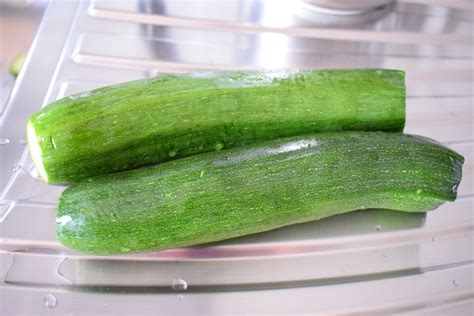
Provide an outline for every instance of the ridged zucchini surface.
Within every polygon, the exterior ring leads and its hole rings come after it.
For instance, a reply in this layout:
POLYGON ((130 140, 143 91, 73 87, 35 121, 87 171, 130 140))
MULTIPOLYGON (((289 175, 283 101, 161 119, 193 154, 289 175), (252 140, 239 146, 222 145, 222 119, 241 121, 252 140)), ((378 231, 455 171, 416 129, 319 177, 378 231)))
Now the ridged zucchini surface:
POLYGON ((357 130, 378 131, 403 131, 405 119, 405 97, 404 72, 396 70, 370 69, 343 70, 259 71, 203 73, 180 75, 168 75, 110 86, 64 98, 45 107, 31 117, 27 125, 28 141, 32 158, 42 178, 49 183, 71 183, 93 176, 131 169, 205 152, 235 147, 260 141, 317 132, 357 130))
POLYGON ((153 166, 84 180, 66 189, 60 200, 57 216, 57 237, 64 245, 80 252, 96 254, 113 254, 157 250, 202 244, 269 230, 284 226, 323 218, 360 209, 387 209, 409 212, 424 212, 435 208, 447 201, 453 201, 461 178, 463 159, 459 154, 426 138, 395 133, 371 132, 340 132, 314 134, 274 140, 242 147, 197 155, 153 166))

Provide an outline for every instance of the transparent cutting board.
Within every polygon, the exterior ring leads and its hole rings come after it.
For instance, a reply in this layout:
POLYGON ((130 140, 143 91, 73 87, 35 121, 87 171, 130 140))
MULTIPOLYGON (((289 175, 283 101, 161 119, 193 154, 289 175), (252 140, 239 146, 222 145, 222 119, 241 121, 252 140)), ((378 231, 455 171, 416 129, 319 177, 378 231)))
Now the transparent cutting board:
POLYGON ((0 232, 1 280, 0 314, 105 314, 134 313, 143 315, 181 313, 213 314, 234 313, 338 313, 363 314, 400 313, 417 315, 466 314, 474 310, 473 273, 474 190, 473 77, 473 9, 470 1, 403 1, 363 13, 330 11, 316 7, 309 1, 163 1, 52 1, 9 101, 1 110, 0 158, 0 232), (24 129, 27 118, 41 107, 61 97, 114 83, 171 73, 219 69, 280 68, 357 68, 374 67, 402 69, 407 72, 407 132, 435 138, 466 157, 458 200, 426 214, 409 214, 378 210, 362 211, 205 246, 131 255, 100 257, 75 253, 61 246, 55 238, 55 207, 64 187, 47 185, 40 180, 27 152, 24 129))

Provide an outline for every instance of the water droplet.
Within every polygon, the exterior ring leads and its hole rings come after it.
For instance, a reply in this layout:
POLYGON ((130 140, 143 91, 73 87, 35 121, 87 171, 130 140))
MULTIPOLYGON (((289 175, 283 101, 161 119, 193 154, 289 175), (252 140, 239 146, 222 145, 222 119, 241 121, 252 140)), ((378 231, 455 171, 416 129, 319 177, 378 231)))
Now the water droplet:
POLYGON ((200 173, 199 177, 200 176, 201 179, 204 175, 204 170, 201 170, 200 173))
POLYGON ((58 264, 57 272, 59 276, 63 279, 63 281, 70 285, 73 283, 68 279, 67 279, 63 273, 63 266, 64 266, 66 262, 69 258, 67 255, 64 255, 60 260, 58 264))
POLYGON ((172 281, 172 285, 171 285, 173 290, 182 291, 186 290, 188 286, 186 281, 182 279, 173 279, 172 281))
POLYGON ((27 139, 20 139, 19 142, 21 144, 27 144, 27 139))
POLYGON ((460 281, 456 280, 453 280, 452 282, 455 287, 458 287, 460 285, 460 281))
POLYGON ((184 299, 184 296, 181 294, 178 295, 178 300, 181 301, 184 299))
POLYGON ((10 140, 6 138, 0 138, 0 145, 5 145, 10 143, 10 140))
POLYGON ((30 170, 30 172, 29 172, 32 178, 33 177, 35 179, 39 179, 40 177, 38 170, 33 166, 30 170))
POLYGON ((6 271, 3 277, 4 277, 3 281, 6 283, 11 280, 10 275, 10 274, 14 273, 12 272, 15 261, 15 253, 10 251, 8 251, 6 252, 7 256, 4 258, 2 258, 2 270, 6 271))
POLYGON ((432 242, 435 242, 437 239, 437 237, 435 236, 432 237, 432 242))
POLYGON ((457 190, 459 185, 459 183, 457 183, 453 185, 452 188, 452 192, 453 194, 457 194, 457 190))
POLYGON ((376 231, 381 231, 382 230, 382 226, 380 225, 376 225, 375 228, 376 231))
POLYGON ((64 215, 58 218, 56 218, 56 224, 61 225, 59 226, 63 226, 65 225, 71 221, 72 221, 72 218, 68 215, 64 215))
POLYGON ((176 156, 177 152, 178 151, 173 150, 171 151, 170 151, 168 155, 170 156, 168 157, 172 157, 176 156))
POLYGON ((43 301, 46 307, 51 308, 52 308, 56 307, 57 303, 57 299, 51 292, 44 297, 43 301))
POLYGON ((217 142, 214 147, 216 151, 219 151, 223 149, 224 148, 224 144, 221 142, 217 142))
POLYGON ((19 164, 15 164, 13 168, 12 169, 13 173, 15 173, 21 170, 22 168, 23 167, 19 164))

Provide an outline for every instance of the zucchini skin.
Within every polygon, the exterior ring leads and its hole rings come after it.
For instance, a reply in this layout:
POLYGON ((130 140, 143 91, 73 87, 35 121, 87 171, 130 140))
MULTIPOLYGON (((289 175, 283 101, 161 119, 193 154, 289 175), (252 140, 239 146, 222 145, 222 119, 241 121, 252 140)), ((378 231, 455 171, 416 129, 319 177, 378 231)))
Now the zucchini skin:
POLYGON ((31 117, 27 127, 28 141, 40 150, 32 151, 33 160, 47 183, 71 183, 90 177, 154 164, 200 153, 241 146, 259 141, 318 132, 353 130, 384 131, 401 132, 405 123, 405 97, 404 72, 396 70, 370 69, 344 70, 257 71, 200 73, 181 75, 166 75, 155 78, 119 84, 64 98, 45 107, 31 117))
POLYGON ((395 133, 371 132, 340 132, 315 134, 268 141, 243 147, 197 155, 154 166, 89 179, 73 185, 63 192, 57 212, 57 237, 62 244, 79 252, 103 255, 156 250, 196 245, 274 229, 279 227, 318 219, 360 209, 387 209, 410 212, 421 212, 433 209, 446 201, 454 201, 461 177, 464 158, 455 152, 425 138, 395 133))

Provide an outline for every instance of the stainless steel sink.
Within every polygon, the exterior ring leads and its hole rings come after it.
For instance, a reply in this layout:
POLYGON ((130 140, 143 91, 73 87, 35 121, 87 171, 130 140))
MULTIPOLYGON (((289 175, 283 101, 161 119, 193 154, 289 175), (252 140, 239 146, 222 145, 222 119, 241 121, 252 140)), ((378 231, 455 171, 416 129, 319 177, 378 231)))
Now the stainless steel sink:
POLYGON ((471 1, 426 0, 394 1, 362 1, 351 7, 348 2, 315 0, 210 1, 60 1, 51 1, 16 87, 1 116, 0 243, 2 292, 0 314, 116 314, 129 312, 144 315, 182 313, 190 314, 259 313, 324 313, 366 315, 385 314, 468 315, 474 311, 473 248, 474 217, 473 44, 473 10, 471 1), (459 199, 427 214, 407 214, 378 210, 362 211, 206 246, 124 256, 96 257, 71 252, 57 242, 54 230, 57 201, 64 187, 46 185, 38 177, 26 149, 24 129, 27 118, 42 106, 64 96, 110 84, 168 73, 249 68, 356 68, 377 67, 403 69, 407 74, 407 132, 435 138, 465 156, 464 178, 459 188, 459 199))

